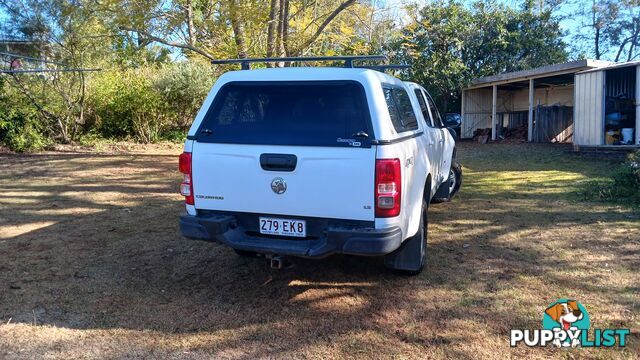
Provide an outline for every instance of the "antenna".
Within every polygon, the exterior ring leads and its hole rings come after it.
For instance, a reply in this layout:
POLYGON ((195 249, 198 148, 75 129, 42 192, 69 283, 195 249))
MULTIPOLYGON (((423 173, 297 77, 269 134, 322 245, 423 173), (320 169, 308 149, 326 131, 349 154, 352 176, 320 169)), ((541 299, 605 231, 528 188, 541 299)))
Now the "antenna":
POLYGON ((285 62, 316 62, 339 61, 344 61, 344 68, 354 68, 353 61, 386 61, 389 59, 384 55, 363 55, 361 56, 333 56, 311 57, 290 57, 268 58, 258 58, 234 59, 212 60, 211 64, 241 64, 241 70, 250 70, 250 63, 262 63, 285 62))

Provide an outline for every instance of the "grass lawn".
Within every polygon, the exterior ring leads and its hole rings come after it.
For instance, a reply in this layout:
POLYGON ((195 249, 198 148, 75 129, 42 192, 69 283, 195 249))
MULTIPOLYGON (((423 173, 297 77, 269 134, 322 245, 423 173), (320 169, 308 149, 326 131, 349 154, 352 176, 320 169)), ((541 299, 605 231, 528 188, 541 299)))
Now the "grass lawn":
POLYGON ((296 259, 292 269, 271 271, 262 260, 239 258, 231 249, 214 244, 184 240, 179 234, 176 221, 184 206, 176 191, 180 178, 176 165, 179 147, 140 154, 91 154, 57 153, 30 155, 0 155, 0 358, 262 358, 503 358, 509 356, 580 358, 637 358, 640 348, 640 213, 624 206, 588 201, 581 195, 587 181, 608 176, 616 164, 567 153, 568 148, 550 145, 461 143, 459 153, 465 177, 460 194, 450 203, 430 206, 428 268, 418 277, 400 277, 383 269, 381 259, 336 256, 320 261, 296 259), (589 312, 592 328, 632 328, 627 349, 509 348, 509 332, 511 328, 539 329, 545 306, 562 297, 576 298, 589 312))

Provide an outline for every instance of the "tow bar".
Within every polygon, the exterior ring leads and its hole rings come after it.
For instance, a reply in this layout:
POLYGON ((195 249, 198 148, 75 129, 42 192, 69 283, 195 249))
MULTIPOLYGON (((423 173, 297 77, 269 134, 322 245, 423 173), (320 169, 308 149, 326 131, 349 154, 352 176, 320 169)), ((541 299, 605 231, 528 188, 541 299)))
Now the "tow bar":
POLYGON ((284 266, 285 261, 284 257, 283 257, 279 255, 272 255, 270 259, 270 267, 273 269, 282 269, 284 266))

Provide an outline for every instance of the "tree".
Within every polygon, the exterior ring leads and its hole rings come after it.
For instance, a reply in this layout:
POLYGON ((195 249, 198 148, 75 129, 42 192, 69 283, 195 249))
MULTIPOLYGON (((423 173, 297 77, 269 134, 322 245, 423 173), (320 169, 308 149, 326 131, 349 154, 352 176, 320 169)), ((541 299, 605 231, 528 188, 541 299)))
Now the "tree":
POLYGON ((550 9, 533 9, 526 6, 517 10, 494 2, 475 1, 469 8, 460 2, 452 1, 447 2, 439 1, 420 8, 412 8, 408 12, 416 15, 411 23, 404 27, 402 37, 391 46, 391 50, 399 60, 411 63, 412 67, 408 77, 423 84, 430 92, 443 111, 457 111, 459 107, 460 90, 473 78, 511 71, 516 71, 566 61, 567 56, 558 22, 552 15, 550 9))
POLYGON ((359 4, 354 0, 225 0, 221 1, 187 0, 173 0, 167 3, 161 0, 146 2, 135 2, 112 0, 101 4, 101 8, 104 13, 125 14, 112 16, 117 28, 138 38, 140 43, 145 45, 155 42, 174 48, 182 49, 186 56, 197 54, 209 59, 228 57, 267 56, 298 56, 306 53, 326 38, 340 34, 331 27, 342 22, 354 24, 353 20, 340 15, 353 8, 373 10, 372 6, 359 4))
MULTIPOLYGON (((57 63, 56 68, 64 67, 74 69, 83 68, 87 64, 104 55, 108 50, 99 40, 104 34, 104 27, 101 21, 92 16, 91 11, 83 8, 74 2, 62 0, 50 2, 42 2, 34 0, 0 0, 0 7, 11 16, 5 30, 11 35, 19 39, 27 39, 37 44, 31 55, 37 58, 45 58, 57 63)), ((44 121, 44 128, 59 141, 67 143, 76 138, 80 126, 84 123, 84 109, 86 94, 86 80, 84 72, 53 72, 40 76, 10 75, 7 84, 13 87, 40 115, 44 121)))
POLYGON ((578 29, 573 31, 572 38, 579 44, 592 44, 589 46, 577 48, 577 51, 582 51, 598 59, 606 59, 618 62, 623 60, 630 61, 639 56, 638 46, 640 41, 640 0, 591 0, 588 6, 583 6, 582 2, 572 3, 580 10, 576 12, 575 17, 581 25, 578 29))

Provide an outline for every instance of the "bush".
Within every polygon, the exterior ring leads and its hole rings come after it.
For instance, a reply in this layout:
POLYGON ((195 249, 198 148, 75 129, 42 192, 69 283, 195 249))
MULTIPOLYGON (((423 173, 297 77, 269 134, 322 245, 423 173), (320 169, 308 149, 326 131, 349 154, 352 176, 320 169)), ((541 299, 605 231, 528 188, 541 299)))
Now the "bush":
POLYGON ((90 87, 87 112, 89 116, 88 130, 95 127, 101 135, 110 138, 134 138, 145 143, 157 141, 162 138, 167 138, 164 133, 169 131, 171 137, 177 137, 173 130, 185 130, 192 121, 215 79, 213 71, 207 66, 194 63, 168 64, 161 67, 146 67, 134 69, 105 71, 94 78, 90 87))
POLYGON ((613 175, 613 181, 614 193, 617 198, 633 200, 640 200, 640 151, 629 154, 627 159, 613 175))
POLYGON ((610 180, 603 182, 594 181, 587 184, 587 188, 584 194, 587 197, 594 196, 602 200, 619 202, 624 203, 630 203, 640 207, 640 150, 628 155, 627 160, 616 169, 613 173, 610 180))
POLYGON ((16 93, 9 90, 0 77, 0 143, 17 152, 34 151, 40 151, 52 143, 45 134, 43 122, 41 122, 35 109, 28 104, 23 97, 16 93))
POLYGON ((12 150, 18 152, 29 152, 42 150, 51 144, 51 140, 44 136, 39 122, 34 114, 21 112, 14 110, 8 111, 0 111, 0 142, 12 150))
POLYGON ((162 140, 183 141, 187 130, 215 80, 216 76, 210 65, 193 62, 184 62, 122 70, 118 69, 108 70, 90 74, 87 78, 86 97, 84 109, 84 118, 80 119, 80 106, 69 106, 59 91, 72 86, 74 78, 25 77, 20 79, 26 88, 36 94, 40 108, 35 105, 13 86, 0 77, 0 142, 16 151, 38 151, 56 141, 78 141, 85 144, 98 144, 104 139, 131 139, 146 143, 162 140), (44 85, 48 85, 47 91, 40 91, 44 85))
POLYGON ((181 63, 164 66, 154 79, 153 83, 153 87, 160 95, 166 107, 167 114, 170 118, 170 124, 174 128, 186 130, 193 120, 212 86, 215 80, 216 76, 210 65, 191 62, 189 63, 181 63))
POLYGON ((93 118, 89 125, 95 127, 99 133, 106 137, 119 138, 134 137, 138 140, 146 143, 156 141, 163 128, 165 117, 163 101, 159 95, 152 87, 152 82, 156 72, 151 68, 144 68, 121 71, 108 71, 97 76, 92 84, 88 101, 88 112, 93 118))

